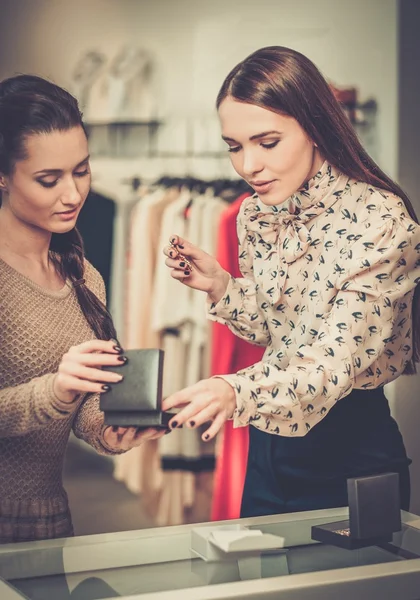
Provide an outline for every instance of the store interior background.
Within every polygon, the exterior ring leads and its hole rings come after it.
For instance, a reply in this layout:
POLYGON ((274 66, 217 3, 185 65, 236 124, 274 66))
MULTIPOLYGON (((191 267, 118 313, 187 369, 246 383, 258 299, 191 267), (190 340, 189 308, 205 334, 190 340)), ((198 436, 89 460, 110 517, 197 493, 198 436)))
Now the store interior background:
MULTIPOLYGON (((306 54, 335 85, 344 87, 356 86, 361 101, 371 98, 377 101, 375 159, 390 176, 398 180, 410 195, 415 208, 420 216, 419 168, 420 154, 420 81, 419 77, 420 47, 418 32, 420 24, 420 2, 412 0, 236 0, 71 0, 1 0, 0 37, 0 78, 19 73, 32 73, 47 77, 68 88, 76 62, 87 50, 96 49, 111 57, 127 44, 144 48, 154 56, 157 78, 156 106, 158 116, 167 126, 161 139, 162 149, 167 152, 178 146, 182 126, 189 123, 206 124, 206 134, 213 144, 217 135, 214 102, 221 83, 228 72, 239 60, 260 47, 272 45, 289 46, 306 54)), ((77 446, 78 460, 68 466, 68 485, 77 534, 149 526, 147 519, 141 512, 141 502, 115 481, 111 492, 106 483, 112 480, 112 469, 108 464, 104 467, 89 453, 77 446), (93 472, 85 470, 91 460, 93 472), (75 514, 76 503, 83 513, 75 514), (96 515, 102 513, 102 522, 96 515)), ((412 511, 420 514, 420 438, 418 431, 420 420, 420 375, 403 377, 386 390, 412 460, 412 511)), ((92 160, 93 177, 105 187, 132 176, 153 177, 163 166, 147 159, 116 160, 108 158, 92 160)), ((191 157, 166 163, 171 170, 197 168, 200 176, 229 173, 228 156, 222 160, 203 159, 195 163, 191 157)))

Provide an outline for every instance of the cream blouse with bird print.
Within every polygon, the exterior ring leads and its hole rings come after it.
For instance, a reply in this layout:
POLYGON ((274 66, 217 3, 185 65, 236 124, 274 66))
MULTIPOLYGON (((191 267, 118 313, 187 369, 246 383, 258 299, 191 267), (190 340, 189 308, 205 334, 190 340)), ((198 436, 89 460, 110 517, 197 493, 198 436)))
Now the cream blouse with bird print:
POLYGON ((414 289, 420 278, 420 227, 409 216, 402 200, 393 194, 347 177, 325 162, 315 177, 280 206, 267 206, 255 195, 244 200, 238 218, 241 278, 231 277, 224 297, 216 304, 207 304, 208 318, 225 324, 239 337, 267 348, 262 361, 235 374, 222 376, 235 390, 237 405, 233 418, 235 427, 251 424, 266 432, 286 436, 303 436, 325 416, 335 403, 355 389, 368 389, 382 386, 398 377, 412 357, 412 331, 411 314, 414 289))

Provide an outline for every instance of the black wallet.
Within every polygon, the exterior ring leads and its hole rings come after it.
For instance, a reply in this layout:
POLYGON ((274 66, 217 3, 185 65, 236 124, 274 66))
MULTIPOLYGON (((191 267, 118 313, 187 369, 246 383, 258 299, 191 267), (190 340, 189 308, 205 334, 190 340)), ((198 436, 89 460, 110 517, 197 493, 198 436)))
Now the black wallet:
POLYGON ((104 413, 104 421, 106 425, 126 427, 131 426, 142 428, 168 428, 168 423, 174 414, 162 412, 161 408, 162 402, 162 384, 164 353, 161 349, 138 349, 125 351, 124 355, 128 359, 126 363, 116 366, 107 366, 102 369, 122 374, 124 378, 120 383, 110 384, 111 390, 102 394, 100 398, 100 408, 104 413))

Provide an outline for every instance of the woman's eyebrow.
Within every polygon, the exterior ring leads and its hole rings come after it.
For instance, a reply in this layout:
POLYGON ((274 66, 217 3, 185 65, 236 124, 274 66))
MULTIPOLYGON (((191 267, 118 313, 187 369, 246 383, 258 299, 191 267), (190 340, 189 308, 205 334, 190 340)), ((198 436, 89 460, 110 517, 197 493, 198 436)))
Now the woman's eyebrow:
MULTIPOLYGON (((62 173, 62 169, 42 169, 42 170, 35 172, 34 175, 45 174, 51 174, 56 175, 62 173)), ((90 158, 89 154, 88 156, 79 163, 76 165, 75 169, 79 168, 80 167, 86 163, 90 158)))
MULTIPOLYGON (((250 140, 251 141, 265 137, 269 135, 273 135, 273 134, 277 135, 281 135, 282 134, 278 131, 274 130, 271 131, 267 131, 254 135, 249 138, 250 140)), ((232 138, 228 137, 222 135, 222 139, 227 142, 235 142, 237 141, 232 138)))

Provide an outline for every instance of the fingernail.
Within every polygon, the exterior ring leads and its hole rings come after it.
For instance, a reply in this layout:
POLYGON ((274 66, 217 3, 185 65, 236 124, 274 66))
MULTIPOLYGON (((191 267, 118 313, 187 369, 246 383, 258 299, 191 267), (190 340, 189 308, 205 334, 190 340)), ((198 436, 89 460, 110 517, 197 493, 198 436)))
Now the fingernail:
POLYGON ((189 423, 191 427, 194 427, 195 425, 195 421, 191 420, 193 421, 189 421, 191 422, 189 423))
POLYGON ((178 422, 176 421, 172 421, 170 425, 172 428, 176 428, 178 426, 178 422))
POLYGON ((117 345, 114 345, 113 347, 115 351, 119 352, 117 353, 122 353, 122 351, 123 351, 121 347, 117 345))
POLYGON ((184 274, 185 276, 189 276, 190 275, 190 271, 186 270, 185 269, 184 274))
POLYGON ((124 378, 124 376, 120 375, 118 375, 119 378, 117 382, 121 382, 124 378))
POLYGON ((210 435, 209 434, 205 434, 204 437, 204 439, 207 439, 205 440, 209 439, 210 435))
POLYGON ((170 243, 175 243, 176 239, 175 237, 172 237, 170 241, 172 242, 170 243))
POLYGON ((165 435, 169 434, 169 432, 170 434, 172 430, 171 429, 167 429, 165 432, 165 435))
POLYGON ((102 390, 106 392, 110 391, 111 389, 112 388, 108 385, 102 385, 102 390))
POLYGON ((174 255, 173 251, 170 251, 169 254, 170 257, 172 258, 174 255))
POLYGON ((117 359, 118 360, 125 363, 126 361, 127 363, 128 359, 126 356, 118 356, 117 359))
POLYGON ((186 264, 185 262, 180 262, 179 265, 181 268, 184 268, 186 264))
POLYGON ((112 429, 112 430, 115 434, 118 430, 118 427, 117 426, 113 426, 112 429))
POLYGON ((178 248, 183 249, 184 249, 184 246, 180 244, 178 244, 178 248))

